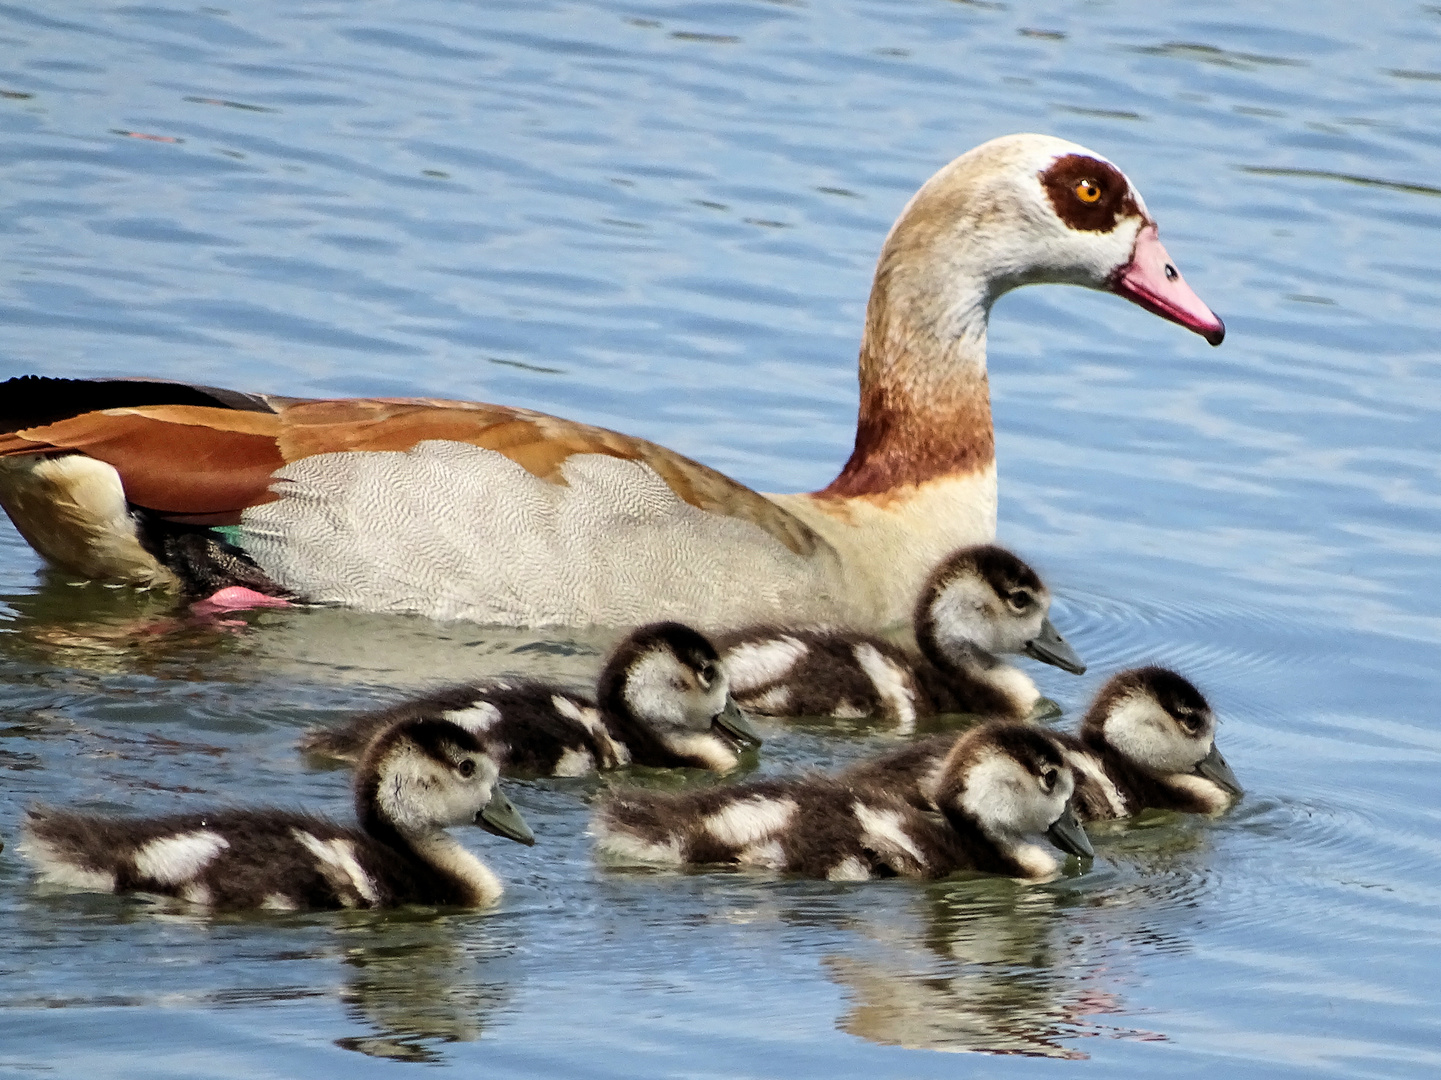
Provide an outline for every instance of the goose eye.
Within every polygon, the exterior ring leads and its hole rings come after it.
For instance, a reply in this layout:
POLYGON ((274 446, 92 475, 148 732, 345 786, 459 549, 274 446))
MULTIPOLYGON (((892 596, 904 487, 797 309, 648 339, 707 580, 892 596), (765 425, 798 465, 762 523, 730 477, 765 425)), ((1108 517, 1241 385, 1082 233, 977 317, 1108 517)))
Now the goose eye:
POLYGON ((716 665, 712 663, 705 663, 699 670, 699 681, 703 687, 708 687, 715 680, 717 673, 716 665))
POLYGON ((1091 179, 1082 179, 1076 183, 1074 190, 1075 194, 1083 203, 1092 204, 1098 202, 1101 196, 1101 191, 1098 185, 1091 179))
POLYGON ((1054 789, 1058 776, 1057 770, 1049 768, 1042 772, 1039 779, 1041 788, 1045 792, 1049 792, 1054 789))
POLYGON ((465 759, 458 764, 458 771, 462 777, 469 778, 475 774, 476 770, 476 762, 472 759, 465 759))
POLYGON ((1018 611, 1022 611, 1028 608, 1033 602, 1033 598, 1027 593, 1021 590, 1011 591, 1008 597, 1008 602, 1018 611))

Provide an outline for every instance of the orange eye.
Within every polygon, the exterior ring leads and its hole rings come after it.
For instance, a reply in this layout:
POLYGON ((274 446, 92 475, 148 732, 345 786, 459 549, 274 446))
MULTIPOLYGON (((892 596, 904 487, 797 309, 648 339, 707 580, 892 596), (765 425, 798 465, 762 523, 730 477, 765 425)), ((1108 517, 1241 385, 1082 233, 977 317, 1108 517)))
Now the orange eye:
POLYGON ((1101 194, 1100 189, 1096 183, 1089 179, 1084 179, 1076 183, 1074 190, 1077 197, 1084 203, 1093 204, 1100 200, 1101 194))

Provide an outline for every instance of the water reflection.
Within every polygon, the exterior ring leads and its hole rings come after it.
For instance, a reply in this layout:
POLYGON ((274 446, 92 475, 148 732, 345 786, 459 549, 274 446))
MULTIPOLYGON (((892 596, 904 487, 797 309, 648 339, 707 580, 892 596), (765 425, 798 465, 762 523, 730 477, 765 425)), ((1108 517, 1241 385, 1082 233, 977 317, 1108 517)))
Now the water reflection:
POLYGON ((372 1033, 335 1038, 335 1045, 374 1057, 425 1063, 443 1062, 442 1045, 477 1040, 510 1001, 514 991, 507 981, 498 979, 492 962, 501 952, 494 942, 478 934, 474 919, 454 920, 431 915, 399 913, 380 919, 362 919, 343 930, 341 958, 345 966, 345 984, 339 995, 351 1020, 370 1028, 372 1033))

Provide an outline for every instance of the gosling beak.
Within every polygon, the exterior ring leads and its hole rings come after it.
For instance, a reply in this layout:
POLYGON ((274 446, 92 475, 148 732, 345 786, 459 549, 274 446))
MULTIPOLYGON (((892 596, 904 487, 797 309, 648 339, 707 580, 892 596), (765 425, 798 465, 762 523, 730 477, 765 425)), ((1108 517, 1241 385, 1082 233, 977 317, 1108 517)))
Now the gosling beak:
POLYGON ((1087 835, 1074 813, 1072 806, 1068 801, 1062 814, 1051 826, 1047 832, 1047 838, 1058 848, 1065 852, 1085 858, 1094 858, 1094 851, 1087 835))
POLYGON ((1025 718, 1025 722, 1035 723, 1058 719, 1063 715, 1063 708, 1054 700, 1043 696, 1038 698, 1033 705, 1025 718))
POLYGON ((762 744, 762 739, 752 726, 749 720, 731 697, 727 696, 725 708, 711 720, 713 724, 742 742, 757 747, 762 744))
POLYGON ((1232 770, 1213 741, 1211 751, 1195 766, 1194 773, 1215 783, 1231 794, 1239 798, 1244 792, 1232 770))
POLYGON ((493 790, 489 801, 476 816, 476 823, 489 832, 531 846, 535 844, 535 836, 519 812, 497 785, 493 790))
POLYGON ((1086 672, 1086 666, 1072 647, 1059 633, 1048 617, 1043 621, 1039 634, 1025 645, 1024 653, 1033 658, 1078 675, 1086 672))

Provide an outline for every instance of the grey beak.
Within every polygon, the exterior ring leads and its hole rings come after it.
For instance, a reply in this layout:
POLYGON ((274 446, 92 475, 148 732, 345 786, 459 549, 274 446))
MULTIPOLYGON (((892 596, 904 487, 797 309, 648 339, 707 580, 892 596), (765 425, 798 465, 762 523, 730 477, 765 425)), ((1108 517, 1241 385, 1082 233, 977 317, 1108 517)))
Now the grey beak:
POLYGON ((712 723, 744 743, 758 747, 763 743, 761 738, 734 700, 728 694, 724 710, 712 718, 712 723))
POLYGON ((1239 798, 1244 792, 1232 770, 1213 741, 1211 750, 1197 765, 1194 770, 1195 774, 1212 781, 1233 795, 1239 798))
POLYGON ((1060 718, 1063 714, 1063 709, 1055 700, 1045 697, 1039 697, 1025 718, 1025 721, 1034 723, 1043 722, 1060 718))
POLYGON ((531 846, 535 844, 535 836, 519 812, 505 795, 497 784, 493 789, 491 798, 484 808, 477 814, 476 823, 489 832, 531 846))
POLYGON ((1058 667, 1074 674, 1083 674, 1086 670, 1086 666, 1072 647, 1059 633, 1047 616, 1043 622, 1038 636, 1025 644, 1024 653, 1033 658, 1058 667))
POLYGON ((1077 818, 1069 801, 1062 814, 1047 831, 1047 838, 1058 848, 1065 852, 1085 858, 1094 858, 1094 851, 1087 835, 1077 818))

